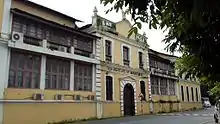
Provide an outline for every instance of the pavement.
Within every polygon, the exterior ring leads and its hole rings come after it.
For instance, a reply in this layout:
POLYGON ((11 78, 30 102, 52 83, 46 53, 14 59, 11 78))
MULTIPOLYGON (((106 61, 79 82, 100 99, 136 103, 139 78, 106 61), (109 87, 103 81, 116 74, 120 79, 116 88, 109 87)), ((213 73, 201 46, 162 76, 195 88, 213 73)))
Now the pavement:
POLYGON ((134 116, 117 118, 109 119, 98 120, 92 121, 79 122, 76 124, 214 124, 213 114, 214 110, 214 107, 210 108, 202 110, 191 111, 172 113, 160 114, 152 115, 134 116))

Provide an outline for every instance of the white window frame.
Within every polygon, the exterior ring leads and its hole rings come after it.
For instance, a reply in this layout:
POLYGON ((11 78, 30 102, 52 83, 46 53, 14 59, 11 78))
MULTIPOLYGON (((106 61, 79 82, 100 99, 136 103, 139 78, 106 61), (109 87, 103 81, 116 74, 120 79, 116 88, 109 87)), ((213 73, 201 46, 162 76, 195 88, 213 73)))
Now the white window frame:
POLYGON ((137 57, 138 61, 137 65, 138 63, 137 67, 139 68, 139 59, 140 61, 139 56, 139 52, 143 53, 142 54, 143 67, 145 70, 146 66, 145 62, 146 60, 145 59, 145 55, 143 50, 139 49, 137 51, 137 57))
POLYGON ((132 67, 132 63, 131 54, 132 54, 131 50, 131 46, 123 43, 121 43, 121 65, 125 66, 124 65, 123 58, 124 58, 123 51, 123 47, 128 47, 129 51, 128 49, 129 59, 129 67, 132 67))
POLYGON ((114 82, 114 75, 110 74, 104 74, 104 99, 107 101, 114 101, 115 99, 115 90, 114 85, 115 87, 114 82), (113 91, 112 96, 112 100, 106 100, 106 76, 111 76, 112 78, 112 85, 113 91))
POLYGON ((106 60, 105 52, 106 54, 105 50, 106 50, 105 46, 106 40, 110 41, 111 43, 111 52, 112 56, 111 60, 112 58, 112 63, 114 63, 114 56, 115 58, 114 49, 114 40, 109 38, 103 38, 103 54, 104 52, 103 58, 105 62, 106 60))

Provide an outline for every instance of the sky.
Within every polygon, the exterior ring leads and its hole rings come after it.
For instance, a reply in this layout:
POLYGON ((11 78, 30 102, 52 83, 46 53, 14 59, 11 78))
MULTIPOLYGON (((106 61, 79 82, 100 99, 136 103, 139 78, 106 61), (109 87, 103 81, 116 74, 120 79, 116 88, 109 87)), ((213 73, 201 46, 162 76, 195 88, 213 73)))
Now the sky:
MULTIPOLYGON (((96 6, 98 11, 98 15, 103 17, 114 22, 117 22, 121 20, 122 19, 122 15, 121 12, 115 13, 117 12, 113 11, 107 14, 105 14, 105 11, 110 7, 104 7, 104 5, 100 4, 100 0, 29 0, 36 3, 42 5, 70 16, 80 20, 84 22, 83 23, 79 23, 76 25, 81 26, 88 24, 89 24, 92 22, 92 18, 94 7, 96 6)), ((160 42, 164 39, 164 38, 166 34, 161 30, 157 30, 151 29, 148 28, 148 25, 143 23, 142 25, 142 29, 140 30, 139 31, 140 34, 144 34, 142 33, 145 32, 147 37, 148 37, 148 43, 151 49, 155 50, 160 52, 167 53, 164 49, 166 47, 165 43, 160 42)), ((131 20, 131 16, 127 15, 126 18, 132 22, 131 20)), ((175 55, 179 56, 179 54, 175 53, 175 55)))

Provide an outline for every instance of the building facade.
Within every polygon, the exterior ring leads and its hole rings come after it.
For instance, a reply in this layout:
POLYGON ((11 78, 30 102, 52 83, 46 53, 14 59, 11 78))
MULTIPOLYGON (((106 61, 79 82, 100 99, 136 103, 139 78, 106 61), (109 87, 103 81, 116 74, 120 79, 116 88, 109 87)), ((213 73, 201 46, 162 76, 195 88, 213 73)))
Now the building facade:
POLYGON ((74 119, 96 117, 97 115, 96 111, 97 105, 94 101, 97 99, 96 95, 98 88, 96 88, 100 81, 100 77, 96 77, 97 69, 100 64, 97 46, 99 37, 80 31, 75 23, 79 20, 73 18, 26 0, 1 0, 0 16, 2 21, 1 28, 0 54, 1 58, 0 71, 0 92, 1 90, 0 119, 1 123, 7 124, 22 123, 28 123, 37 124, 63 120, 68 119, 74 119))
POLYGON ((160 53, 151 49, 149 49, 149 54, 150 74, 151 90, 153 104, 152 111, 157 113, 158 112, 164 112, 175 111, 188 110, 202 107, 201 101, 200 90, 200 85, 198 82, 188 79, 189 80, 185 80, 183 79, 185 78, 176 76, 175 62, 177 58, 176 56, 168 55, 169 54, 160 53))
POLYGON ((1 34, 0 41, 0 54, 1 58, 0 71, 0 123, 8 124, 21 123, 41 124, 56 121, 95 118, 102 118, 135 115, 183 110, 187 110, 200 105, 200 93, 199 84, 191 82, 188 80, 180 80, 174 73, 174 64, 176 57, 159 53, 148 48, 147 37, 143 34, 132 35, 128 38, 128 32, 132 26, 130 22, 126 19, 124 13, 120 22, 113 22, 102 17, 97 14, 97 9, 94 9, 94 14, 92 18, 92 24, 87 25, 80 28, 74 23, 81 21, 32 2, 25 0, 0 0, 0 30, 1 34))
POLYGON ((176 85, 178 85, 179 93, 179 97, 181 105, 182 106, 180 106, 182 110, 186 110, 198 108, 202 108, 201 95, 201 91, 200 87, 201 89, 199 82, 195 80, 191 79, 185 79, 184 77, 180 77, 179 80, 178 84, 176 85))
POLYGON ((147 102, 149 96, 148 95, 148 49, 147 40, 146 36, 141 34, 133 35, 128 39, 128 32, 131 28, 131 24, 125 17, 123 14, 122 20, 118 22, 113 22, 102 17, 97 14, 97 8, 94 9, 94 14, 92 18, 92 24, 86 25, 80 29, 93 34, 97 36, 101 37, 100 42, 100 49, 101 73, 100 71, 101 79, 101 100, 108 103, 109 109, 108 111, 104 111, 103 116, 116 116, 137 115, 145 113, 149 113, 149 106, 147 102), (146 102, 141 102, 140 94, 144 98, 141 100, 146 102))

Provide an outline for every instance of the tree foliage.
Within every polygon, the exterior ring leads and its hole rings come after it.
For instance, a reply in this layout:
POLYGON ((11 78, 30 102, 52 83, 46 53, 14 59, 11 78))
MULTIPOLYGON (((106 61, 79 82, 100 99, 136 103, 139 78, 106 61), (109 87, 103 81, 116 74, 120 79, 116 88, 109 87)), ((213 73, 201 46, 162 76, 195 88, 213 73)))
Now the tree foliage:
MULTIPOLYGON (((220 0, 100 0, 105 5, 111 4, 112 6, 107 12, 114 10, 119 11, 120 9, 127 8, 126 11, 130 13, 135 23, 133 28, 141 28, 140 22, 144 22, 149 24, 149 28, 168 30, 168 34, 163 41, 167 44, 167 50, 173 52, 177 50, 183 53, 183 57, 179 60, 182 64, 178 65, 180 72, 187 72, 187 75, 191 75, 199 77, 205 77, 213 81, 220 81, 220 41, 220 25, 219 21, 220 17, 220 0)), ((130 29, 130 34, 133 33, 134 29, 130 29)))

